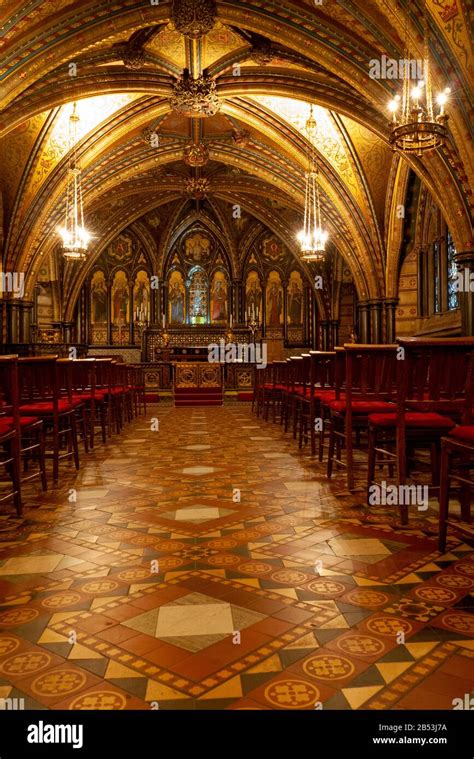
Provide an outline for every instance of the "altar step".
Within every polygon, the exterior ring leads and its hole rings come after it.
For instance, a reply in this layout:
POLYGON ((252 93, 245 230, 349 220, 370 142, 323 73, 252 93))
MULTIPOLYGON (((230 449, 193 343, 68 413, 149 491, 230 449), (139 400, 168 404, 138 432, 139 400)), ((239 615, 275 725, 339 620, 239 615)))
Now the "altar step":
POLYGON ((223 406, 223 393, 221 388, 175 388, 174 397, 175 407, 206 406, 223 406))

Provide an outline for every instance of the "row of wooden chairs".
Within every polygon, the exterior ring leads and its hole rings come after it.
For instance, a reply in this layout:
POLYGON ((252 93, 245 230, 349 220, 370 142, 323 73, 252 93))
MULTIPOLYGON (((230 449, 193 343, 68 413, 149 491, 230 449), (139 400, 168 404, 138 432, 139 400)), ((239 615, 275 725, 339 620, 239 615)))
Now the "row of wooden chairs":
POLYGON ((72 460, 76 469, 80 469, 79 444, 83 444, 86 454, 95 446, 99 430, 103 444, 114 432, 119 434, 125 423, 146 410, 146 401, 143 370, 141 366, 117 363, 113 358, 88 358, 75 360, 49 356, 21 358, 13 355, 0 356, 0 465, 10 477, 12 490, 0 494, 0 501, 12 497, 18 514, 22 514, 21 484, 34 477, 40 477, 43 490, 47 490, 46 459, 52 458, 53 482, 58 483, 60 464, 63 460, 72 460), (33 472, 30 468, 34 461, 37 465, 33 472))
MULTIPOLYGON (((464 524, 470 523, 470 500, 469 469, 474 459, 474 428, 471 424, 474 399, 474 338, 426 339, 406 338, 392 345, 346 345, 330 351, 313 351, 281 361, 275 361, 264 370, 256 371, 253 404, 254 411, 265 419, 279 420, 285 431, 291 430, 300 447, 309 441, 311 453, 322 461, 327 446, 327 477, 332 477, 335 466, 345 467, 347 488, 351 491, 355 486, 355 468, 354 451, 364 439, 367 451, 367 495, 374 483, 376 469, 387 466, 389 477, 395 477, 396 485, 404 485, 420 461, 415 455, 422 449, 430 454, 431 492, 437 491, 440 498, 440 547, 445 546, 450 484, 455 481, 461 484, 461 516, 464 524)), ((408 504, 402 500, 399 507, 401 524, 408 523, 408 504)))

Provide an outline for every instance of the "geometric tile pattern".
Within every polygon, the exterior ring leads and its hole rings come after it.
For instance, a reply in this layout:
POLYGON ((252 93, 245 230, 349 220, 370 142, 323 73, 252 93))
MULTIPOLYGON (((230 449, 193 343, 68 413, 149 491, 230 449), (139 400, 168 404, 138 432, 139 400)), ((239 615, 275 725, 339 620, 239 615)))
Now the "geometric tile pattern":
POLYGON ((366 507, 357 491, 349 493, 338 473, 328 483, 323 468, 277 426, 254 418, 245 404, 202 409, 175 409, 163 403, 148 412, 161 420, 158 433, 142 417, 84 459, 79 473, 64 467, 59 488, 41 494, 32 483, 24 490, 29 507, 20 519, 4 503, 0 512, 0 698, 24 698, 26 709, 148 709, 157 702, 160 709, 447 709, 472 688, 469 677, 474 657, 474 556, 471 549, 450 533, 447 550, 442 557, 436 549, 436 511, 431 501, 428 511, 411 514, 408 527, 399 528, 390 507, 366 507), (197 431, 206 435, 205 445, 189 445, 197 431), (69 488, 77 489, 77 502, 68 502, 69 488))

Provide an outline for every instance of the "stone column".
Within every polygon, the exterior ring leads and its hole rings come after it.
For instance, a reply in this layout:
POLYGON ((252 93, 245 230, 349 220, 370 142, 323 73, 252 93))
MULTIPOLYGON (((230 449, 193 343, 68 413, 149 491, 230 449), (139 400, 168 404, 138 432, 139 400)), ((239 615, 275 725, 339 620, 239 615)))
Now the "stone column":
POLYGON ((474 292, 470 290, 471 279, 474 280, 474 248, 465 251, 456 253, 455 257, 458 270, 462 276, 462 282, 469 286, 463 287, 458 291, 459 307, 461 312, 462 328, 462 336, 474 336, 474 292), (467 270, 467 276, 464 275, 464 270, 467 270))
POLYGON ((232 280, 230 291, 229 318, 229 325, 230 323, 230 317, 232 314, 234 325, 240 323, 242 319, 242 280, 232 280))
POLYGON ((369 306, 367 301, 360 301, 357 305, 358 310, 359 314, 359 339, 362 344, 368 344, 370 341, 370 331, 369 310, 369 306))
POLYGON ((73 334, 74 324, 73 320, 68 322, 63 322, 62 327, 63 341, 67 344, 73 343, 73 334))
POLYGON ((7 300, 6 303, 7 310, 8 338, 8 343, 18 344, 22 342, 21 337, 21 308, 19 300, 7 300))
POLYGON ((20 312, 19 316, 20 322, 20 342, 25 343, 31 343, 31 324, 33 312, 33 301, 28 301, 22 300, 19 302, 20 308, 20 312))
POLYGON ((373 300, 368 302, 369 307, 370 327, 370 342, 374 344, 381 343, 382 341, 382 300, 373 300))
POLYGON ((396 308, 398 304, 398 299, 394 298, 392 299, 388 299, 384 301, 385 315, 385 339, 386 343, 394 343, 396 338, 396 308))
POLYGON ((134 345, 134 335, 135 317, 134 313, 135 309, 134 294, 134 284, 132 280, 128 281, 129 291, 129 339, 128 341, 130 345, 134 345))
POLYGON ((328 320, 323 320, 320 322, 321 330, 321 350, 326 351, 330 350, 330 330, 331 322, 328 320))
POLYGON ((263 284, 262 289, 262 304, 261 313, 262 329, 261 327, 262 334, 262 338, 266 336, 266 284, 263 284))
POLYGON ((107 291, 108 295, 107 300, 107 340, 109 345, 112 345, 112 283, 110 280, 107 285, 107 291))
POLYGON ((332 320, 330 323, 330 348, 331 350, 338 345, 339 339, 339 320, 332 320))
POLYGON ((283 284, 283 318, 284 336, 283 334, 284 340, 284 344, 288 344, 288 281, 283 281, 282 286, 283 284))
POLYGON ((311 316, 312 343, 312 345, 314 350, 320 349, 319 348, 320 343, 319 338, 318 309, 316 298, 313 291, 311 290, 310 298, 311 316))

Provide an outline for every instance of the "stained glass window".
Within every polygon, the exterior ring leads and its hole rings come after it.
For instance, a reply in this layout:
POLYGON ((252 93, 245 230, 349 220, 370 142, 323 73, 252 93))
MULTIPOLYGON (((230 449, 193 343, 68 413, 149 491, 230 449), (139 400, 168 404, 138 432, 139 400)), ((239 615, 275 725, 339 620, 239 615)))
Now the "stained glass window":
POLYGON ((458 273, 455 259, 456 249, 450 232, 448 230, 447 237, 447 258, 448 278, 447 282, 448 286, 448 309, 451 310, 458 308, 459 304, 457 281, 458 273))

